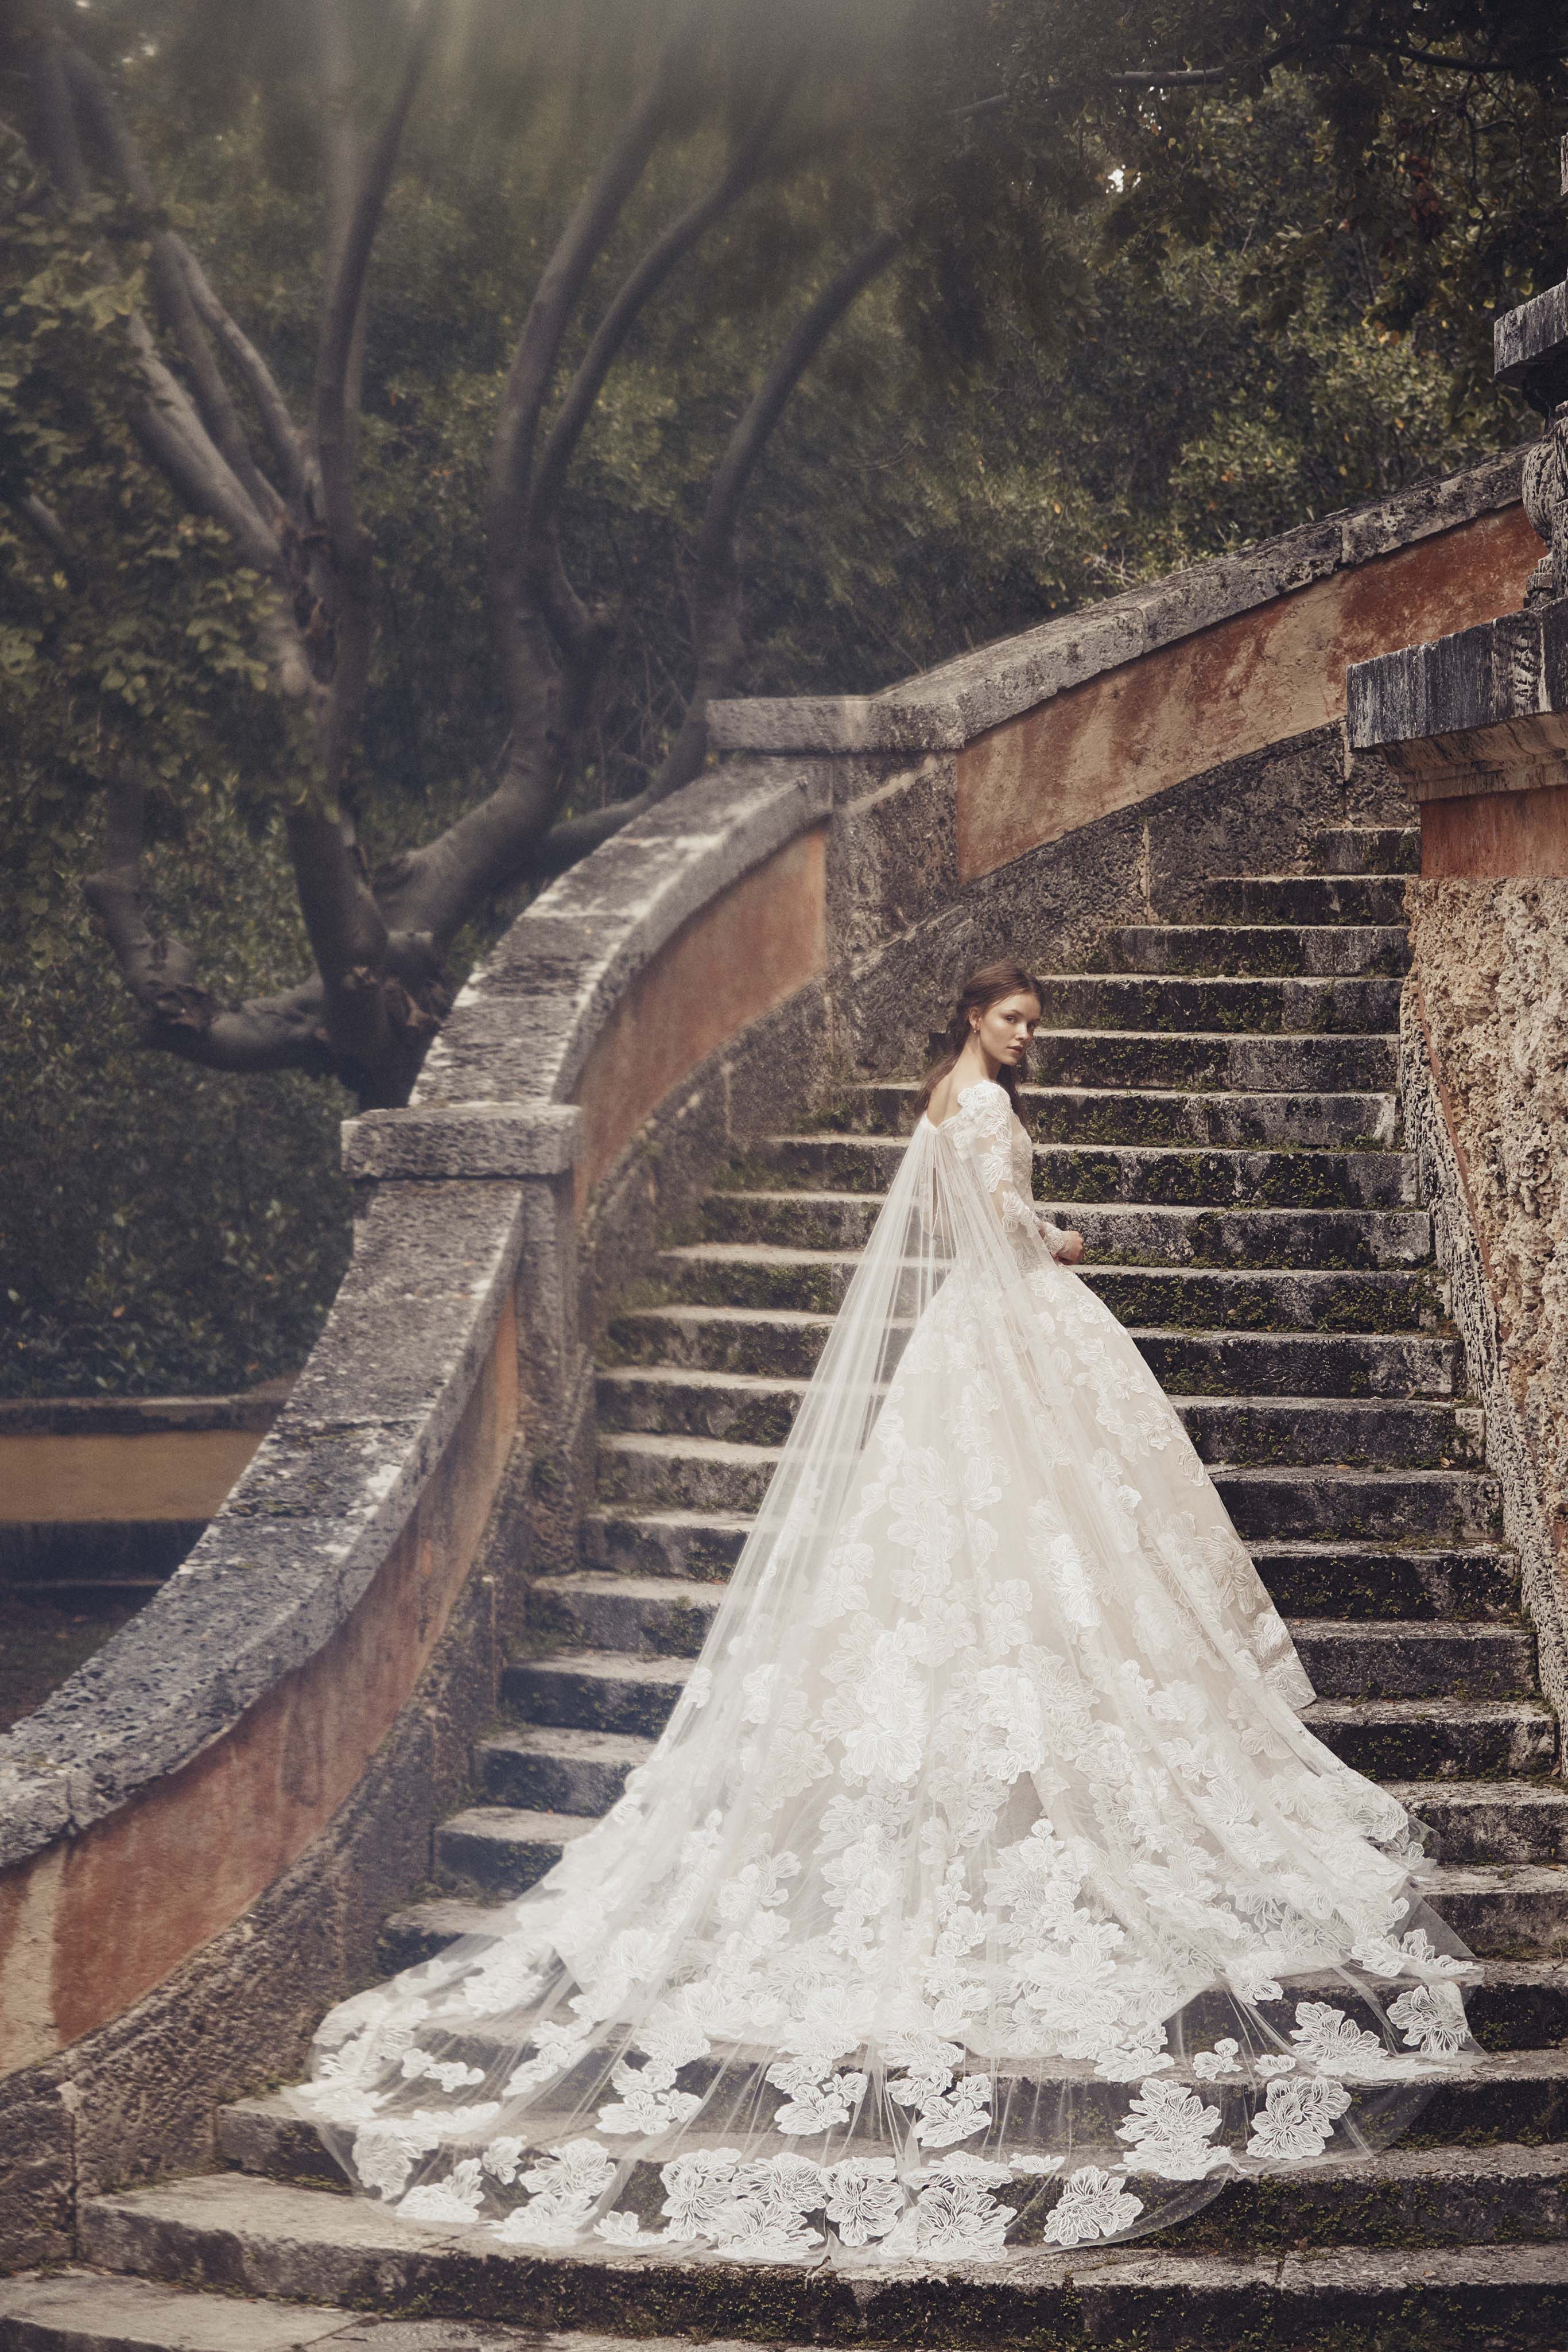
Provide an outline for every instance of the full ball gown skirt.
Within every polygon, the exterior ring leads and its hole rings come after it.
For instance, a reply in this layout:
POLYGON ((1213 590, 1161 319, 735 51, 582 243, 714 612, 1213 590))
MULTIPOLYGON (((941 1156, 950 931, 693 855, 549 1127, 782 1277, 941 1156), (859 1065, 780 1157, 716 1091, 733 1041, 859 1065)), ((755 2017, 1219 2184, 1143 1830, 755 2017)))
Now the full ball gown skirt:
POLYGON ((1010 2247, 1128 2239, 1179 2220, 1235 2179, 1357 2156, 1405 2129, 1440 2075, 1476 2061, 1458 1987, 1476 1964, 1421 1900, 1422 1841, 1402 1805, 1339 1760, 1298 1718, 1313 1694, 1291 1643, 1176 1415, 1123 1328, 1051 1251, 1028 1192, 1029 1144, 1000 1085, 983 1082, 911 1139, 701 1654, 666 1731, 615 1809, 493 1927, 334 2010, 319 2032, 313 2081, 292 2093, 356 2186, 408 2218, 515 2248, 670 2247, 741 2259, 848 2264, 1000 2258, 1010 2247))

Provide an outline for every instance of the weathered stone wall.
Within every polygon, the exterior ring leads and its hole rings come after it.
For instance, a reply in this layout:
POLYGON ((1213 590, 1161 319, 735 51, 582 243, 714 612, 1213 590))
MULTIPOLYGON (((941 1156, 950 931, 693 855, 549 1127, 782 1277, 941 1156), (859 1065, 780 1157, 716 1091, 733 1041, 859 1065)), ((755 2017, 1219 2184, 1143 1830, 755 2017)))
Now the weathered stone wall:
POLYGON ((1445 1146, 1456 1235, 1450 1266, 1474 1377, 1484 1391, 1490 1372, 1489 1452, 1504 1483, 1511 1535, 1525 1557, 1547 1690, 1561 1707, 1568 1696, 1568 879, 1422 880, 1410 886, 1413 967, 1407 988, 1406 1071, 1429 1070, 1432 1108, 1424 1115, 1407 1083, 1407 1115, 1424 1120, 1433 1145, 1430 1175, 1441 1191, 1445 1146))

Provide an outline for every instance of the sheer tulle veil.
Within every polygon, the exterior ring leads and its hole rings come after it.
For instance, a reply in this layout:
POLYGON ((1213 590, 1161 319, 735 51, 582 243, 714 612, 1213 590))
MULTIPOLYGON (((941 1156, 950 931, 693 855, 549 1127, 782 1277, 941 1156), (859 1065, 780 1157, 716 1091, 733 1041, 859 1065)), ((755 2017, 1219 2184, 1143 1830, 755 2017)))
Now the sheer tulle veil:
POLYGON ((1027 1145, 999 1086, 978 1085, 943 1128, 918 1126, 847 1291, 705 1646, 665 1733, 616 1805, 534 1889, 435 1959, 342 2005, 321 2029, 313 2081, 293 2094, 358 2188, 418 2220, 521 2246, 688 2246, 734 2258, 859 2263, 1000 2258, 1013 2246, 1134 2236, 1180 2218, 1237 2176, 1356 2156, 1404 2130, 1440 2077, 1474 2060, 1457 1984, 1475 1965, 1421 1899, 1422 1840, 1400 1804, 1336 1759, 1300 1719, 1311 1693, 1288 1634, 1170 1404, 1117 1321, 1046 1246, 1027 1195, 1027 1145))

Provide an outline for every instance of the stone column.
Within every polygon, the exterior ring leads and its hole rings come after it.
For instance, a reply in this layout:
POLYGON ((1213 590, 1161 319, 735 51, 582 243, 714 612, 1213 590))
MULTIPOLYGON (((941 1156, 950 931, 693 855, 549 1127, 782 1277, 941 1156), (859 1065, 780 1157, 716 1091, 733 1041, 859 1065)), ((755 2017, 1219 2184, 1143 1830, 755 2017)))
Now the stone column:
MULTIPOLYGON (((1494 329, 1495 377, 1527 399, 1543 419, 1543 433, 1526 461, 1522 486, 1526 512, 1547 550, 1524 584, 1523 609, 1491 623, 1353 666, 1347 674, 1347 733, 1352 751, 1378 751, 1406 783, 1420 811, 1423 877, 1568 877, 1568 279, 1498 320, 1494 329)), ((1568 195, 1568 146, 1563 142, 1563 193, 1568 195)))
POLYGON ((570 1567, 574 1563, 577 1517, 591 1483, 591 1362, 580 1333, 574 1174, 583 1138, 583 1113, 574 1104, 472 1102, 373 1111, 343 1123, 343 1171, 355 1183, 449 1183, 459 1179, 516 1182, 521 1192, 522 1232, 515 1290, 520 1402, 521 1465, 529 1491, 509 1497, 510 1509, 527 1519, 532 1568, 570 1567))

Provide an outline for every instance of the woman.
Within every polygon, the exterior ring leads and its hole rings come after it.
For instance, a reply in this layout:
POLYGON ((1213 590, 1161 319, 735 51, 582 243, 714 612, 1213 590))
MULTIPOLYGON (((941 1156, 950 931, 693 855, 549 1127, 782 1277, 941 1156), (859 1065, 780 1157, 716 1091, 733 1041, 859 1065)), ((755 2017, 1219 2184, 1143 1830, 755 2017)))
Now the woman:
POLYGON ((1028 972, 1008 962, 979 971, 964 989, 911 1139, 708 1640, 667 1732, 615 1810, 494 1927, 338 2009, 321 2030, 315 2082, 298 2095, 356 2185, 418 2219, 517 2246, 692 2244, 731 2257, 849 2263, 999 2256, 1013 2245, 1129 2238, 1178 2220, 1235 2177, 1365 2152, 1405 2127, 1438 2075, 1472 2057, 1456 1981, 1475 1966, 1419 1899, 1420 1840, 1400 1804, 1338 1760, 1298 1719, 1313 1695, 1293 1646, 1175 1413, 1117 1320, 1068 1269, 1083 1247, 1036 1212, 1015 1087, 1041 1007, 1028 972))

